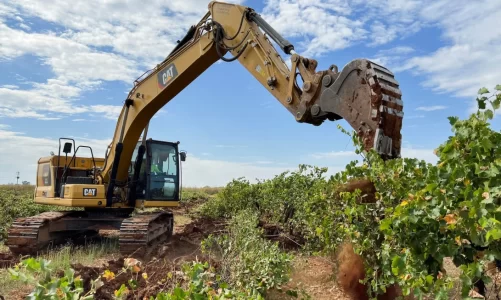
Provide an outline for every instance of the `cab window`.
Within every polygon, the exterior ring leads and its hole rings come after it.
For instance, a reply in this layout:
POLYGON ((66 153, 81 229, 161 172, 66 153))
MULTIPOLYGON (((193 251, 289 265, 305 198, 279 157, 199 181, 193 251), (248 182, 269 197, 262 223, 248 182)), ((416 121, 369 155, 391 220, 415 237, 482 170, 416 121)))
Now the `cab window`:
POLYGON ((51 186, 51 174, 50 163, 43 163, 45 164, 41 164, 38 166, 37 183, 38 186, 51 186))
POLYGON ((150 178, 150 195, 153 200, 177 200, 179 187, 177 151, 176 147, 170 144, 156 143, 151 143, 150 178))

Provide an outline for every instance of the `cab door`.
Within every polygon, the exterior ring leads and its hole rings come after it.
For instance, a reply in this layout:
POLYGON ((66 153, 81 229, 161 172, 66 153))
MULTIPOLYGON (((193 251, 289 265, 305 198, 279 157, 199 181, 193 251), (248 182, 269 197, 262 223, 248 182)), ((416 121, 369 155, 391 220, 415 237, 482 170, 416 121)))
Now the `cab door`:
POLYGON ((178 143, 149 140, 147 142, 147 171, 146 169, 147 186, 146 199, 154 201, 179 201, 180 176, 179 175, 179 162, 178 143))

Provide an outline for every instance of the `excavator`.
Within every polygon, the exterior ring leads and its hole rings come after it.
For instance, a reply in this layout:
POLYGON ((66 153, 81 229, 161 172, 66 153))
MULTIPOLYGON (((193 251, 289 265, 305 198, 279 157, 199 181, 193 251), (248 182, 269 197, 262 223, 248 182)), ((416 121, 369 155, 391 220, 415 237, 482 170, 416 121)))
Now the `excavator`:
POLYGON ((137 79, 124 102, 112 140, 103 158, 95 158, 91 147, 81 145, 77 147, 73 139, 60 138, 58 153, 38 160, 34 203, 75 208, 64 211, 53 211, 16 219, 8 230, 7 245, 14 254, 33 255, 51 245, 61 243, 70 238, 92 235, 104 229, 119 230, 119 252, 126 257, 135 254, 143 255, 150 249, 172 236, 174 220, 171 208, 178 206, 181 198, 181 163, 186 161, 187 153, 179 150, 179 142, 160 141, 147 138, 149 122, 156 113, 209 67, 220 60, 227 62, 237 61, 291 113, 296 122, 319 126, 325 121, 345 120, 354 129, 367 151, 374 150, 386 160, 400 157, 403 110, 402 93, 393 73, 384 67, 366 59, 356 59, 346 64, 340 72, 335 64, 325 70, 317 71, 317 61, 297 54, 291 43, 283 37, 252 8, 235 4, 213 1, 208 4, 208 10, 198 23, 192 26, 163 61, 137 79), (277 46, 290 58, 290 67, 276 50, 277 46), (90 150, 90 157, 80 155, 82 149, 90 150), (143 208, 158 208, 153 211, 143 208))

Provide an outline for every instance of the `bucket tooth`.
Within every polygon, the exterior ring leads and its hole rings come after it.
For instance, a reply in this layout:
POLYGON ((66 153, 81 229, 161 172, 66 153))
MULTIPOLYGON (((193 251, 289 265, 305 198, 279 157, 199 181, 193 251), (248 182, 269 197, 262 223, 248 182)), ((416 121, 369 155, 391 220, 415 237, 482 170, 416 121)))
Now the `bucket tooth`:
POLYGON ((385 159, 401 157, 401 131, 403 115, 403 108, 402 93, 393 73, 384 67, 365 59, 356 59, 347 64, 340 73, 330 71, 324 75, 336 78, 333 82, 329 80, 325 80, 328 84, 322 85, 318 104, 321 109, 312 117, 322 119, 327 118, 333 120, 345 119, 356 131, 363 143, 364 149, 368 151, 373 149, 385 159))

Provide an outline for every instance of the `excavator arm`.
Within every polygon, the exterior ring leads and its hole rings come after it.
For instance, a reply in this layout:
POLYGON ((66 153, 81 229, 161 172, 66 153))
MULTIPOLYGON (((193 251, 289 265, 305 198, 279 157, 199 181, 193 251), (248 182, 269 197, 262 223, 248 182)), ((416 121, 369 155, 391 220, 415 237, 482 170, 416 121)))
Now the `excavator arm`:
POLYGON ((353 60, 340 71, 333 65, 326 70, 316 71, 318 61, 301 56, 294 51, 293 45, 281 36, 251 8, 243 6, 212 1, 208 6, 208 12, 197 25, 191 27, 186 35, 164 61, 138 79, 129 94, 119 117, 113 139, 103 167, 99 175, 99 182, 107 185, 107 197, 110 202, 114 188, 127 185, 129 164, 138 140, 153 116, 158 111, 208 68, 219 60, 229 62, 238 60, 293 116, 297 122, 308 123, 317 126, 328 120, 333 121, 344 119, 355 129, 362 140, 366 150, 374 149, 384 158, 394 158, 400 156, 403 105, 398 83, 388 69, 364 59, 353 60), (284 53, 290 55, 291 67, 286 64, 273 45, 272 39, 284 53), (298 85, 298 74, 303 81, 302 86, 298 85))

